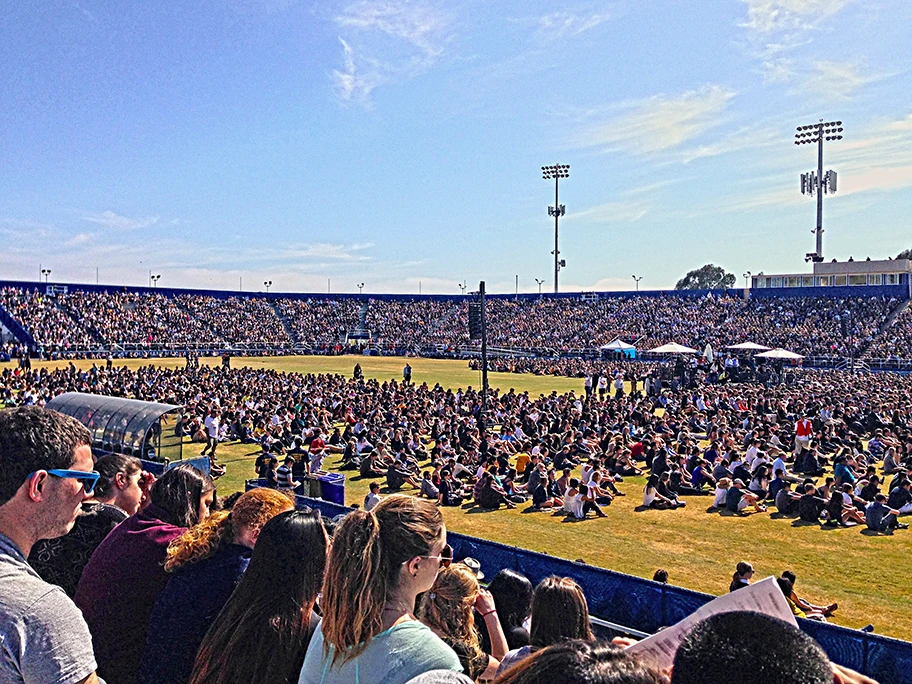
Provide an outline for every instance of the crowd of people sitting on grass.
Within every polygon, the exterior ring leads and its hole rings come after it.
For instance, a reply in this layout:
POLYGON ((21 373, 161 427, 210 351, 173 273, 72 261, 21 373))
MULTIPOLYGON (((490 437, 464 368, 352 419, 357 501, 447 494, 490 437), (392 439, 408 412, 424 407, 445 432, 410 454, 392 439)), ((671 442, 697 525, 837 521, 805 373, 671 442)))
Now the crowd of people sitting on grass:
POLYGON ((896 529, 899 516, 912 511, 907 475, 912 464, 912 377, 887 374, 854 374, 837 371, 799 371, 792 384, 769 387, 756 384, 704 385, 686 389, 654 383, 621 384, 603 393, 597 390, 533 396, 526 392, 490 392, 488 414, 482 415, 482 396, 476 389, 452 390, 420 384, 246 368, 187 367, 182 369, 101 367, 79 370, 73 365, 56 371, 5 369, 0 373, 0 402, 7 406, 44 403, 62 392, 79 391, 183 405, 184 414, 174 430, 206 445, 201 453, 216 458, 218 444, 237 440, 261 451, 258 474, 277 486, 281 474, 286 487, 331 464, 370 480, 385 478, 387 491, 411 491, 446 505, 474 505, 486 510, 529 503, 534 509, 562 510, 575 518, 601 514, 617 495, 633 494, 629 485, 617 487, 625 478, 647 476, 641 499, 643 508, 680 509, 690 496, 711 496, 715 509, 741 514, 777 506, 778 517, 796 515, 805 522, 824 520, 829 524, 865 523, 875 529, 896 529))
MULTIPOLYGON (((873 681, 833 663, 812 639, 786 622, 758 613, 723 613, 696 624, 678 648, 671 668, 660 669, 649 658, 624 651, 634 640, 617 636, 612 642, 596 640, 585 594, 573 578, 550 576, 535 585, 519 573, 503 569, 482 589, 483 568, 477 559, 454 559, 441 509, 430 501, 403 495, 387 496, 370 510, 358 509, 330 522, 314 511, 296 510, 289 495, 262 487, 219 500, 213 480, 188 464, 178 465, 151 482, 136 459, 122 456, 92 458, 90 431, 74 419, 33 406, 0 411, 0 633, 4 644, 0 681, 135 684, 230 684, 255 681, 270 684, 390 684, 491 681, 501 684, 552 684, 557 681, 627 684, 702 684, 706 681, 860 683, 873 681)), ((831 613, 837 606, 816 607, 794 595, 795 576, 784 573, 780 587, 796 611, 831 613)), ((753 568, 742 562, 732 588, 750 583, 753 568)))
MULTIPOLYGON (((438 299, 302 298, 232 295, 222 299, 204 294, 133 292, 121 287, 99 292, 68 291, 51 294, 37 290, 6 287, 0 290, 0 304, 34 339, 37 346, 66 356, 72 349, 136 345, 159 350, 195 345, 267 347, 280 350, 302 345, 324 349, 343 343, 349 333, 363 325, 379 349, 404 349, 426 344, 447 348, 474 346, 468 335, 468 302, 466 298, 438 299)), ((673 341, 702 350, 708 343, 715 349, 747 340, 804 354, 840 358, 867 354, 909 359, 908 333, 910 314, 901 315, 894 326, 887 326, 890 316, 904 302, 881 297, 813 297, 749 298, 726 296, 621 295, 586 298, 489 299, 487 315, 489 345, 544 350, 596 349, 618 338, 635 344, 640 351, 673 341)))

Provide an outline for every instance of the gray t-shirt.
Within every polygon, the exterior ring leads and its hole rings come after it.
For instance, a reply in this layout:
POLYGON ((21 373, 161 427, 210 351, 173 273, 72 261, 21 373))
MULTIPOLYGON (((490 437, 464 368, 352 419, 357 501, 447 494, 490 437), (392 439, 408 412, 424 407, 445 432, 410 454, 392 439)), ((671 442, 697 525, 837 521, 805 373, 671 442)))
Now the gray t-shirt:
POLYGON ((5 536, 0 533, 0 684, 69 684, 83 680, 96 670, 91 637, 82 613, 60 587, 45 582, 31 567, 17 546, 5 536))

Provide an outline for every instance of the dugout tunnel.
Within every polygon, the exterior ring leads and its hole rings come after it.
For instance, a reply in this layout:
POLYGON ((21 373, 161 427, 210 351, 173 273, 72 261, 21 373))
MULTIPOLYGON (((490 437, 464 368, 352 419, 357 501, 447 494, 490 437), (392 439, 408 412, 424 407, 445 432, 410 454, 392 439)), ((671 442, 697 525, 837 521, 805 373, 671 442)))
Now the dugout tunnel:
MULTIPOLYGON (((51 400, 46 407, 77 419, 88 428, 92 435, 92 450, 97 457, 112 452, 142 459, 144 469, 158 476, 174 465, 183 462, 183 441, 180 428, 183 422, 183 411, 182 406, 116 397, 70 392, 58 396, 51 400)), ((209 472, 209 458, 195 458, 187 461, 205 473, 209 472)))

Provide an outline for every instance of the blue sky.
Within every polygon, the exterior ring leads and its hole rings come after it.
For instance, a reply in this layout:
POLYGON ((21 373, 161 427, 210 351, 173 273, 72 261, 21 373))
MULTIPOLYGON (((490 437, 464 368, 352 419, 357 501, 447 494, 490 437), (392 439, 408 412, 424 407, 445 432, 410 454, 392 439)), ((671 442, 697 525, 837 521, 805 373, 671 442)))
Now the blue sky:
POLYGON ((0 34, 0 278, 36 279, 40 265, 52 269, 51 281, 110 283, 147 284, 149 269, 162 276, 160 285, 259 290, 268 278, 276 291, 353 292, 362 281, 367 292, 459 293, 457 282, 486 280, 490 291, 530 291, 552 287, 553 187, 540 177, 542 164, 571 164, 559 198, 568 211, 561 224, 562 290, 632 290, 632 274, 641 275, 641 289, 670 288, 686 271, 712 261, 735 273, 803 271, 803 254, 813 250, 814 200, 800 196, 797 177, 817 164, 812 146, 793 146, 794 127, 824 118, 844 121, 845 139, 827 146, 826 167, 839 171, 839 193, 825 201, 825 257, 884 258, 912 246, 912 2, 882 0, 627 1, 594 3, 365 0, 317 3, 282 0, 159 3, 50 0, 6 4, 0 34))

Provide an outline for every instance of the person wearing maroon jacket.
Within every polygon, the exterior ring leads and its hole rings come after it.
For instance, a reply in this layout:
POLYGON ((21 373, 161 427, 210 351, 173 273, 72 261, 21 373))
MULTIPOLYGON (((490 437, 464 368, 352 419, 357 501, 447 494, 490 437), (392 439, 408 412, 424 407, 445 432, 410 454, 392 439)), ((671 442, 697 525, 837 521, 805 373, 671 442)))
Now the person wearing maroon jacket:
POLYGON ((153 485, 150 505, 116 527, 96 549, 83 573, 76 591, 75 603, 82 611, 92 635, 99 675, 110 684, 133 684, 136 680, 146 640, 151 611, 159 594, 169 579, 164 569, 168 544, 190 527, 205 519, 213 502, 215 492, 212 480, 189 464, 182 464, 168 471, 153 485))

